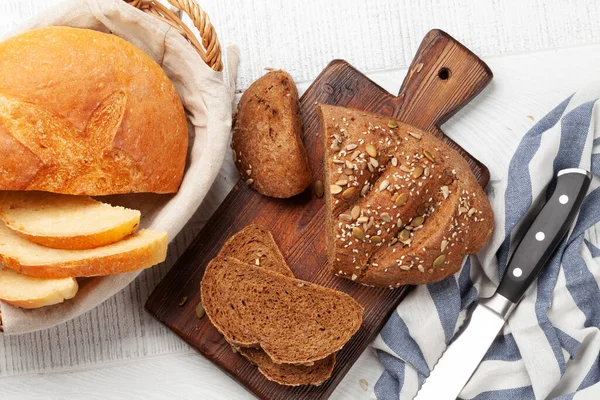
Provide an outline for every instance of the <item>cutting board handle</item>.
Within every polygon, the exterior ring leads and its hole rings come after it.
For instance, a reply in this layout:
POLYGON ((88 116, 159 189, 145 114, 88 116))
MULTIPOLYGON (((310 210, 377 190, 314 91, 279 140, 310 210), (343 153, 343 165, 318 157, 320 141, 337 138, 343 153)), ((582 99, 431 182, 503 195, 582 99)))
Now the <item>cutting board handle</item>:
POLYGON ((442 124, 466 104, 475 96, 489 83, 493 76, 489 67, 472 52, 445 32, 436 29, 428 32, 420 46, 399 92, 399 98, 402 103, 398 119, 429 132, 436 132, 442 124))

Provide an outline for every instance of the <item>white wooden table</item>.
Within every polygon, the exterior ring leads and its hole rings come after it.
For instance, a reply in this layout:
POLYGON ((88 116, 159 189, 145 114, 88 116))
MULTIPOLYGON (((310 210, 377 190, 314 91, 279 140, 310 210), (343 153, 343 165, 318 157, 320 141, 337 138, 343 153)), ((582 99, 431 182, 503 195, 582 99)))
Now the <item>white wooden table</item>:
MULTIPOLYGON (((480 96, 444 126, 444 131, 491 168, 492 179, 500 178, 519 139, 534 121, 575 90, 598 76, 600 61, 600 31, 597 25, 600 3, 592 0, 483 1, 457 0, 443 2, 434 0, 296 1, 203 0, 201 5, 209 13, 223 44, 236 44, 240 47, 241 61, 238 76, 238 88, 243 90, 268 67, 284 68, 291 73, 303 90, 325 65, 334 58, 345 58, 393 93, 397 92, 407 67, 423 36, 431 28, 442 28, 486 59, 495 74, 494 82, 480 96)), ((192 239, 237 179, 237 175, 228 156, 222 171, 208 197, 194 218, 174 242, 166 262, 145 272, 128 288, 96 309, 64 325, 42 332, 14 337, 0 337, 0 399, 100 399, 125 398, 240 399, 252 396, 151 317, 142 308, 152 290, 192 239)), ((337 399, 370 398, 373 391, 360 388, 359 379, 365 379, 371 389, 383 369, 368 349, 332 396, 337 399)), ((0 0, 0 37, 25 19, 41 12, 57 0, 0 0)))

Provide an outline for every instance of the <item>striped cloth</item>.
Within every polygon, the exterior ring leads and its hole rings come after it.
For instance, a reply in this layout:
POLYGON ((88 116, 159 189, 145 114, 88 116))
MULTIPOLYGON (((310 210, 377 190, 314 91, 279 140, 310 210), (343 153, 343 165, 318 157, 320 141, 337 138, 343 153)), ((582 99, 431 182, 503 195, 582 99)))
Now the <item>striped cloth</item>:
MULTIPOLYGON (((465 310, 479 297, 488 297, 493 294, 506 269, 510 250, 516 244, 511 241, 511 233, 550 180, 560 169, 574 167, 586 168, 600 177, 600 107, 597 101, 600 88, 596 86, 576 93, 561 103, 524 135, 510 163, 504 178, 490 182, 488 192, 495 214, 495 228, 492 238, 479 254, 467 258, 460 272, 438 283, 416 287, 393 313, 373 345, 378 357, 385 369, 374 386, 376 399, 411 399, 447 346, 465 318, 465 310)), ((595 176, 576 222, 565 241, 521 301, 460 396, 464 399, 565 399, 600 399, 600 239, 600 179, 595 176)))

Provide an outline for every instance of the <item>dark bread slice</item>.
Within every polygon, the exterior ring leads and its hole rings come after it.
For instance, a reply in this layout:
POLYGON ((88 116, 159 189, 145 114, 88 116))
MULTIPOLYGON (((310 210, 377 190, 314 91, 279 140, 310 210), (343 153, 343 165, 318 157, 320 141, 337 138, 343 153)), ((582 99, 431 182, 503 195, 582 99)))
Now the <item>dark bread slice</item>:
POLYGON ((242 348, 232 345, 233 348, 254 364, 267 379, 282 385, 290 386, 311 385, 317 386, 329 379, 333 370, 336 358, 334 353, 323 359, 316 361, 311 365, 278 364, 273 362, 269 356, 261 349, 249 348, 242 348))
POLYGON ((254 82, 241 97, 234 119, 231 145, 235 164, 246 183, 263 195, 279 198, 288 198, 303 192, 311 183, 312 175, 302 137, 302 123, 297 89, 290 75, 283 71, 277 70, 268 73, 254 82))
POLYGON ((289 277, 294 277, 293 273, 287 264, 276 243, 271 233, 260 225, 255 224, 251 224, 229 238, 220 251, 217 257, 225 257, 234 258, 240 261, 276 272, 289 277))
MULTIPOLYGON (((259 225, 252 224, 230 237, 221 250, 218 256, 235 258, 249 264, 256 264, 256 259, 259 259, 259 266, 286 276, 295 277, 285 261, 271 233, 259 225)), ((243 348, 232 345, 233 348, 252 363, 257 366, 260 372, 268 379, 277 383, 290 386, 307 385, 319 385, 330 377, 335 363, 335 353, 309 366, 286 364, 276 364, 261 348, 243 348)))
POLYGON ((464 255, 476 252, 485 244, 493 229, 493 215, 489 201, 463 158, 435 136, 390 118, 337 106, 320 105, 318 109, 325 146, 325 182, 328 216, 327 234, 329 267, 332 273, 366 285, 396 287, 407 284, 425 284, 442 280, 460 269, 464 255))
POLYGON ((351 297, 347 294, 289 277, 258 267, 243 263, 235 259, 226 257, 213 259, 206 268, 201 285, 201 298, 206 314, 214 325, 225 337, 228 341, 238 347, 253 347, 260 346, 275 363, 296 364, 304 364, 320 360, 341 349, 362 324, 362 307, 351 297))

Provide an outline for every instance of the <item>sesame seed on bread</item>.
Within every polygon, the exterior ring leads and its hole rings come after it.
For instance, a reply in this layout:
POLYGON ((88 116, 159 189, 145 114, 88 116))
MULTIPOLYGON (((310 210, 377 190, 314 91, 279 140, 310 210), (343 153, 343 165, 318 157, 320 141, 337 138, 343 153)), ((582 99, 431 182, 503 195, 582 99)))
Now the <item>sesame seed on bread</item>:
POLYGON ((234 119, 231 145, 234 162, 245 181, 249 186, 263 195, 279 198, 288 198, 303 192, 311 183, 312 175, 302 137, 302 123, 297 89, 290 75, 284 71, 279 70, 268 73, 254 82, 244 93, 240 99, 234 119))
POLYGON ((442 280, 460 269, 464 255, 477 252, 489 238, 493 228, 493 214, 487 197, 475 179, 467 163, 459 154, 433 135, 396 120, 374 114, 336 106, 318 105, 321 124, 321 134, 325 142, 325 187, 329 222, 327 228, 328 254, 329 266, 332 273, 362 284, 394 288, 405 284, 425 284, 442 280))

